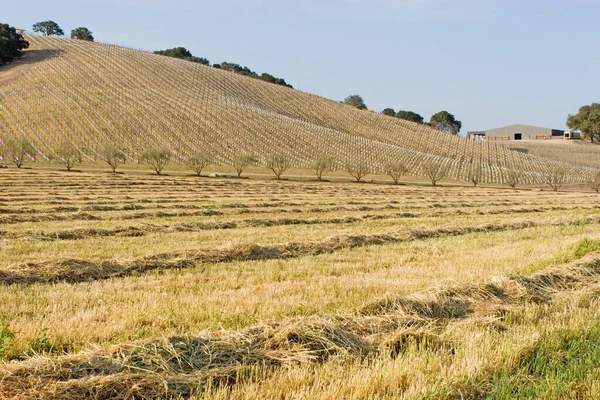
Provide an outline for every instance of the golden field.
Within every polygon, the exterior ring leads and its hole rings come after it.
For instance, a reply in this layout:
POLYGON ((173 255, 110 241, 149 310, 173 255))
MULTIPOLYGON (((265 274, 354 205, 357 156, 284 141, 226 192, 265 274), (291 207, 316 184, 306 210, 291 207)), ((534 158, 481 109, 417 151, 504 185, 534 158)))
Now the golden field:
POLYGON ((86 168, 79 172, 35 168, 0 170, 0 382, 0 398, 17 399, 152 399, 157 398, 236 399, 421 399, 598 398, 600 319, 600 209, 597 194, 583 191, 513 190, 487 187, 404 185, 339 181, 200 178, 182 173, 158 176, 133 168, 116 175, 86 168))

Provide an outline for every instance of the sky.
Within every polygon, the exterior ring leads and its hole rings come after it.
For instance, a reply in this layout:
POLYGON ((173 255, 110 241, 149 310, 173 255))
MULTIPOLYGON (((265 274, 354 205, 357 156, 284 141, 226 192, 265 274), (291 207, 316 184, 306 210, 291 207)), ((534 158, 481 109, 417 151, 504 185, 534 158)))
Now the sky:
POLYGON ((429 119, 433 113, 446 109, 463 122, 462 135, 471 130, 484 130, 520 123, 564 130, 567 116, 576 113, 580 106, 600 101, 600 56, 597 27, 600 16, 600 0, 175 0, 28 0, 25 13, 22 4, 11 1, 1 7, 0 21, 29 31, 35 22, 49 20, 57 22, 68 36, 71 29, 82 26, 91 29, 96 40, 149 51, 182 46, 188 48, 195 56, 208 58, 212 63, 228 61, 246 65, 258 73, 267 72, 283 78, 297 89, 340 101, 350 94, 361 94, 369 109, 380 111, 387 107, 414 111, 429 119))

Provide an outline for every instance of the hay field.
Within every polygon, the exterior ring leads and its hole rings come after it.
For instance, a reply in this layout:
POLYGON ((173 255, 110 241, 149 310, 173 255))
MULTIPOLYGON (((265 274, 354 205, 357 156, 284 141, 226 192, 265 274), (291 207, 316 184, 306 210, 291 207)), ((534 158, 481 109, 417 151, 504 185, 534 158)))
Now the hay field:
POLYGON ((156 176, 133 170, 115 175, 90 170, 82 172, 3 169, 0 176, 0 399, 144 399, 167 398, 220 399, 357 399, 598 398, 600 319, 600 206, 597 194, 462 187, 402 186, 365 183, 198 178, 184 175, 156 176))

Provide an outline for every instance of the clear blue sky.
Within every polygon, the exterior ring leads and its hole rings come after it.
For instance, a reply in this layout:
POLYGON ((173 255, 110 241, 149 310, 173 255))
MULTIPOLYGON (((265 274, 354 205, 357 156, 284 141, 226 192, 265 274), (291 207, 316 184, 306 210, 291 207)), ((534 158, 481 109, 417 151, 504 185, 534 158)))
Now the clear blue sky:
POLYGON ((338 100, 350 94, 362 95, 370 109, 381 111, 385 107, 417 111, 428 120, 432 113, 446 109, 463 121, 463 131, 486 129, 517 123, 564 128, 566 117, 582 105, 600 101, 600 54, 597 28, 600 22, 600 0, 230 0, 28 0, 25 4, 12 1, 2 5, 1 22, 29 30, 34 22, 51 19, 57 22, 67 34, 75 27, 87 26, 98 40, 148 50, 182 46, 213 62, 229 61, 243 64, 260 73, 265 72, 282 77, 298 89, 338 100))

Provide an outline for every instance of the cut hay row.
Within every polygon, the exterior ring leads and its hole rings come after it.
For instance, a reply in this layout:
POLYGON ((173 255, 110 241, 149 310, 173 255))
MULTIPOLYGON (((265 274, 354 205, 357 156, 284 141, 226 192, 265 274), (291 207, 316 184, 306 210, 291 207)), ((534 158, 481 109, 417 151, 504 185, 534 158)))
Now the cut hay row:
MULTIPOLYGON (((600 209, 600 206, 590 207, 566 207, 555 206, 551 207, 541 207, 469 211, 457 210, 428 213, 403 212, 371 214, 326 218, 287 218, 283 217, 275 218, 256 218, 208 222, 188 222, 176 224, 151 224, 147 223, 123 227, 121 226, 110 229, 92 228, 85 228, 56 231, 32 231, 0 232, 0 239, 14 240, 19 239, 48 241, 67 240, 80 240, 103 237, 139 237, 149 234, 181 232, 195 232, 215 230, 240 229, 251 227, 268 227, 306 225, 353 224, 369 220, 388 221, 407 219, 428 218, 460 216, 481 216, 527 214, 539 214, 554 211, 579 211, 583 210, 594 211, 600 209)), ((101 217, 93 216, 88 216, 82 219, 99 221, 101 217)), ((48 221, 57 221, 57 217, 48 217, 48 221)), ((287 210, 278 209, 277 214, 284 213, 287 210)), ((119 220, 133 219, 121 216, 119 220)), ((587 223, 593 222, 593 218, 587 218, 587 223)), ((39 221, 39 219, 33 219, 29 221, 39 221)), ((18 222, 25 222, 21 218, 18 222)), ((219 215, 217 212, 210 215, 219 215)), ((334 211, 340 211, 337 207, 334 211)))
MULTIPOLYGON (((0 395, 8 399, 61 399, 91 397, 97 399, 144 399, 188 397, 264 380, 281 370, 313 367, 331 362, 351 364, 358 362, 362 365, 377 364, 379 360, 401 358, 405 352, 440 355, 450 359, 468 345, 451 339, 453 330, 462 325, 483 326, 497 333, 499 340, 511 340, 505 325, 514 325, 524 309, 534 307, 547 312, 557 297, 584 294, 577 303, 582 310, 595 308, 595 303, 585 294, 598 289, 600 273, 600 254, 593 253, 574 263, 552 267, 531 275, 515 275, 493 279, 483 283, 448 287, 406 296, 390 297, 367 304, 352 313, 341 315, 322 315, 261 324, 243 330, 213 332, 197 337, 182 336, 147 340, 99 348, 72 355, 47 357, 35 356, 20 362, 13 362, 0 366, 0 395)), ((494 371, 484 370, 476 385, 465 382, 448 390, 444 398, 480 398, 489 390, 494 371)))
POLYGON ((363 235, 343 235, 333 236, 320 241, 289 242, 285 243, 263 244, 252 243, 217 249, 203 249, 150 255, 129 261, 111 260, 91 260, 79 259, 49 260, 42 262, 31 262, 14 266, 6 270, 0 270, 0 285, 29 285, 39 283, 54 283, 58 282, 75 283, 136 275, 156 270, 192 268, 200 264, 207 264, 263 260, 286 259, 334 253, 342 250, 368 246, 376 246, 441 237, 524 229, 543 226, 558 226, 573 225, 580 226, 600 223, 599 216, 559 221, 541 222, 533 220, 498 224, 488 224, 477 226, 446 227, 420 230, 407 230, 395 233, 363 235))

